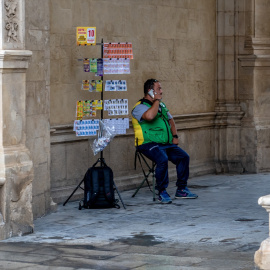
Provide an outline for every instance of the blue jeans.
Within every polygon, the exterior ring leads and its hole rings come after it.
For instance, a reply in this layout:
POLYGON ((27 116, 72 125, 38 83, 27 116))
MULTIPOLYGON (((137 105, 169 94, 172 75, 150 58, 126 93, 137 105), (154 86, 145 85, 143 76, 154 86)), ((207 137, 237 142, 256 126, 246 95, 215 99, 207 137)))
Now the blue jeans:
POLYGON ((148 158, 156 163, 156 168, 155 172, 156 180, 156 187, 159 192, 167 188, 169 183, 168 170, 168 161, 170 161, 176 165, 177 176, 177 180, 176 185, 180 190, 186 187, 189 176, 189 156, 186 152, 176 145, 172 144, 147 143, 142 145, 138 146, 138 150, 148 158))

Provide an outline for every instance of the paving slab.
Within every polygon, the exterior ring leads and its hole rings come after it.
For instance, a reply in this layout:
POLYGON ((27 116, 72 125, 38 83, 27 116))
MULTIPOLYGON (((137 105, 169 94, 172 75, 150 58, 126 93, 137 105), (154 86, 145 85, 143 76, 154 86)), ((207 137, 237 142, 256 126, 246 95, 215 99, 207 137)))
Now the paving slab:
MULTIPOLYGON (((133 190, 120 193, 126 206, 125 210, 120 202, 121 209, 88 209, 78 210, 78 202, 68 202, 65 206, 59 205, 57 212, 35 220, 34 233, 1 241, 0 250, 0 269, 94 269, 118 270, 123 269, 167 269, 187 269, 192 270, 221 269, 254 269, 253 257, 261 242, 268 237, 269 232, 268 223, 268 214, 258 203, 258 198, 270 193, 270 172, 259 174, 225 175, 210 175, 197 177, 190 179, 189 186, 192 191, 198 194, 199 198, 194 200, 174 199, 171 205, 162 205, 157 202, 153 202, 151 192, 148 187, 141 188, 136 196, 132 198, 133 190)), ((175 183, 171 182, 168 191, 174 198, 175 183)))

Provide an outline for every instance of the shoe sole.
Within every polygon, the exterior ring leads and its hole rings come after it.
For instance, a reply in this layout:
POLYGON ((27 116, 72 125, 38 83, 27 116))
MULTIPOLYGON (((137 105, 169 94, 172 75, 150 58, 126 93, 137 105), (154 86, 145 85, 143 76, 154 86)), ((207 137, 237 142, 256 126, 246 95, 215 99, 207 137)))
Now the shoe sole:
POLYGON ((164 204, 171 204, 172 202, 173 201, 163 202, 158 200, 159 203, 164 204))
POLYGON ((175 199, 197 199, 199 197, 175 197, 175 199))

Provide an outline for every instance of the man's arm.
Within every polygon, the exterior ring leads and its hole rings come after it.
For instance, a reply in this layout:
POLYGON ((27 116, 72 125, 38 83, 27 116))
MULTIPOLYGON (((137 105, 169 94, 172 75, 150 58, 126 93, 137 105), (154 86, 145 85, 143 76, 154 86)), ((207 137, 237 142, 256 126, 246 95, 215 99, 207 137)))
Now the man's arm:
POLYGON ((158 112, 160 102, 157 98, 153 103, 153 105, 142 115, 142 119, 148 121, 152 121, 156 116, 158 112))
MULTIPOLYGON (((172 134, 175 135, 177 135, 177 132, 174 120, 173 119, 172 117, 170 120, 169 118, 169 122, 172 134)), ((173 137, 173 139, 172 143, 176 145, 178 145, 179 141, 178 138, 173 137)))

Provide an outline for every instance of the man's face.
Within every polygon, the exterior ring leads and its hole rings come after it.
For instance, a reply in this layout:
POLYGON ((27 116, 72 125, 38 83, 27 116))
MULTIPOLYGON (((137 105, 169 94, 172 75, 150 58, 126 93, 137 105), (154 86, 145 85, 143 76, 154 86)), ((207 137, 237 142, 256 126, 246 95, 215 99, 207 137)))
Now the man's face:
POLYGON ((161 85, 161 83, 160 82, 156 82, 155 81, 154 86, 153 88, 155 92, 161 96, 162 96, 163 91, 161 85))

